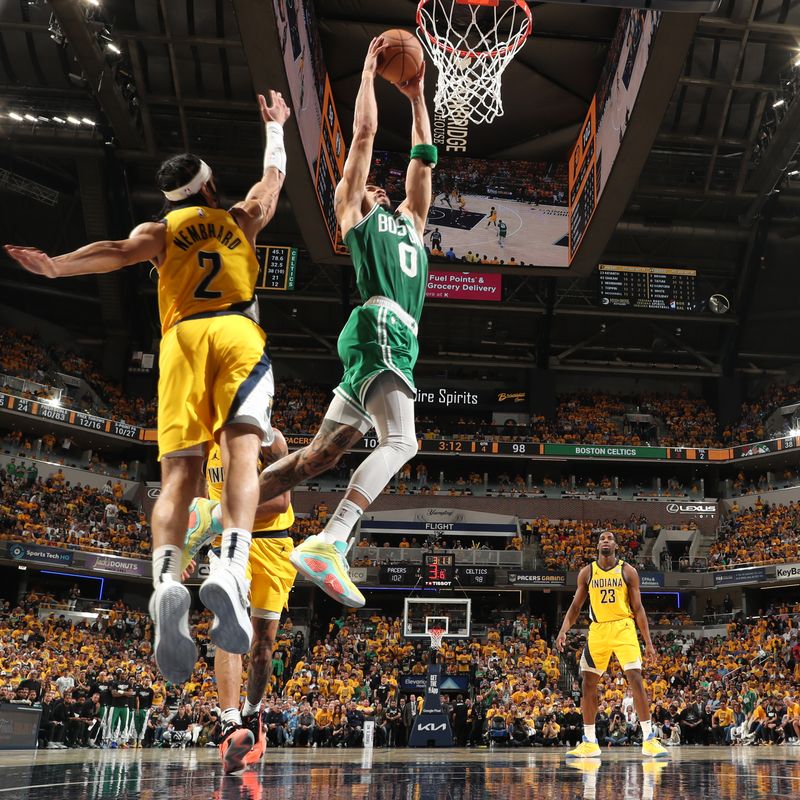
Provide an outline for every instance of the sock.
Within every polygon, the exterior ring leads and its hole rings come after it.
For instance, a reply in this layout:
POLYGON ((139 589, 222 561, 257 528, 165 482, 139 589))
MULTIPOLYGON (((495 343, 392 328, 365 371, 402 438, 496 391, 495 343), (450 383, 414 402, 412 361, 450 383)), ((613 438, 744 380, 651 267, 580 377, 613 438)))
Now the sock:
POLYGON ((180 583, 181 548, 174 545, 163 545, 154 549, 152 554, 153 572, 153 584, 157 589, 160 584, 166 580, 173 580, 180 583))
POLYGON ((229 567, 235 572, 243 577, 246 572, 252 536, 250 532, 243 529, 233 528, 223 529, 220 554, 221 565, 229 567))
POLYGON ((652 733, 652 724, 651 720, 641 720, 640 723, 642 730, 644 740, 645 739, 649 738, 652 733))
POLYGON ((223 725, 227 723, 233 723, 240 726, 242 725, 241 715, 239 709, 234 707, 230 707, 223 710, 221 714, 221 721, 223 725))
POLYGON ((251 702, 246 698, 241 712, 243 716, 248 716, 257 714, 261 708, 261 701, 254 705, 250 703, 251 702))
POLYGON ((588 741, 596 743, 597 742, 595 730, 595 724, 587 725, 589 724, 584 724, 584 736, 588 741))
POLYGON ((344 499, 339 504, 320 535, 322 540, 330 545, 339 542, 346 542, 355 526, 363 514, 363 510, 356 504, 350 500, 344 499))

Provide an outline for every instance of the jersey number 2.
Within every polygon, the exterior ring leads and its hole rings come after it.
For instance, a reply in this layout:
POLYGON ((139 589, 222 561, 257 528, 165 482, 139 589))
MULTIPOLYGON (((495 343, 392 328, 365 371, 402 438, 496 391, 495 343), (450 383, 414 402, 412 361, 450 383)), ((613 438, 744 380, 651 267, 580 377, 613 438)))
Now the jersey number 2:
POLYGON ((208 252, 200 251, 198 254, 198 265, 201 270, 209 269, 209 272, 201 280, 198 284, 193 296, 198 299, 215 299, 222 296, 222 292, 209 290, 209 286, 213 280, 218 274, 222 268, 222 264, 220 254, 216 252, 208 252))
POLYGON ((402 242, 398 244, 400 265, 401 269, 408 277, 413 278, 417 276, 418 268, 417 262, 418 256, 417 251, 411 246, 402 242))

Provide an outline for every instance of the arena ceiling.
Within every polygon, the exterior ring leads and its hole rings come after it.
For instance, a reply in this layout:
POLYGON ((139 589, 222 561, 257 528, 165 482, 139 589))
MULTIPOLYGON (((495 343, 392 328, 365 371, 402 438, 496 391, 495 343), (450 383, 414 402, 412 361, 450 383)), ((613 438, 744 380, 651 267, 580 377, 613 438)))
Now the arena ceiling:
MULTIPOLYGON (((732 300, 733 310, 725 316, 612 313, 598 307, 597 279, 506 276, 504 304, 430 302, 423 318, 422 369, 435 373, 508 376, 536 365, 557 370, 710 376, 742 370, 752 373, 787 370, 798 358, 795 342, 794 258, 800 233, 800 186, 788 179, 800 126, 774 141, 755 165, 752 155, 761 124, 777 100, 786 68, 797 58, 800 11, 787 0, 730 0, 711 16, 699 18, 685 66, 633 195, 605 253, 606 262, 696 267, 704 295, 720 291, 732 300)), ((11 0, 0 7, 0 192, 7 213, 0 215, 0 239, 62 251, 93 239, 125 235, 132 222, 154 216, 161 203, 152 183, 156 165, 166 156, 189 149, 200 153, 220 171, 225 198, 237 200, 260 171, 262 136, 254 105, 253 80, 237 22, 242 11, 271 14, 271 4, 249 0, 136 0, 49 0, 11 0)), ((506 117, 474 134, 470 155, 534 159, 566 157, 594 90, 619 13, 609 8, 536 3, 534 36, 506 74, 506 117)), ((3 301, 62 322, 91 341, 150 348, 155 335, 154 286, 145 267, 125 274, 52 283, 29 278, 2 260, 3 301)), ((335 360, 335 339, 352 296, 352 282, 340 266, 314 266, 301 254, 298 292, 263 299, 261 308, 277 354, 299 366, 335 360)), ((316 0, 323 48, 346 139, 364 51, 372 36, 389 27, 412 27, 414 0, 316 0)), ((385 85, 378 88, 382 127, 376 146, 398 150, 408 121, 385 85)), ((285 196, 264 241, 304 247, 296 217, 311 210, 295 209, 285 196)))

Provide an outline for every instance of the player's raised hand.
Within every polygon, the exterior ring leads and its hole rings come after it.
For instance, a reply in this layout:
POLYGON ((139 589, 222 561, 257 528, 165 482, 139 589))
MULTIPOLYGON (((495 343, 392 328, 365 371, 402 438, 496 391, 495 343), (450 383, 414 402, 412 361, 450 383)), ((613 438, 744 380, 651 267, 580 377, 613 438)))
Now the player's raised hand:
POLYGON ((563 652, 566 644, 566 632, 561 632, 557 637, 555 643, 556 648, 559 652, 563 652))
POLYGON ((268 104, 264 95, 258 95, 258 101, 262 119, 266 123, 273 121, 283 125, 290 116, 291 111, 280 93, 270 89, 270 104, 268 104))
POLYGON ((7 254, 29 272, 51 278, 58 277, 58 270, 53 259, 37 248, 11 245, 5 245, 4 248, 7 254))
POLYGON ((380 55, 386 47, 386 44, 383 36, 379 36, 372 39, 365 58, 363 69, 363 73, 374 76, 377 71, 378 62, 380 55))
POLYGON ((186 568, 181 575, 181 581, 185 583, 191 576, 194 572, 197 566, 196 562, 193 558, 188 564, 186 568))
POLYGON ((411 79, 403 83, 394 84, 400 92, 412 100, 418 97, 422 97, 424 93, 425 60, 423 59, 418 73, 411 79))

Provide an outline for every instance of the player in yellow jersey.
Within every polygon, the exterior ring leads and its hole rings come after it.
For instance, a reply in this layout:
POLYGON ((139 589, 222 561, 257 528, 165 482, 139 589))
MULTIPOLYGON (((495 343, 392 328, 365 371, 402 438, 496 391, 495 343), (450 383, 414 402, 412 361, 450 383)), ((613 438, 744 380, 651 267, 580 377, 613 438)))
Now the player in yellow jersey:
MULTIPOLYGON (((242 668, 242 656, 218 647, 215 662, 215 674, 223 729, 220 748, 225 774, 236 774, 263 756, 266 743, 260 720, 261 705, 272 670, 272 655, 281 613, 288 604, 288 597, 297 573, 288 559, 294 547, 289 531, 294 522, 290 491, 257 506, 248 566, 251 614, 254 635, 249 659, 246 700, 243 709, 239 708, 242 668)), ((213 570, 218 566, 221 526, 220 500, 223 494, 225 475, 219 447, 215 446, 209 455, 206 467, 206 482, 209 498, 196 498, 192 503, 186 535, 183 565, 190 574, 195 555, 212 537, 214 546, 209 554, 213 570), (199 524, 201 517, 206 519, 202 529, 199 524)), ((262 469, 289 453, 286 442, 279 430, 273 429, 273 442, 263 449, 258 469, 262 469)))
POLYGON ((158 171, 157 184, 168 202, 162 220, 138 225, 124 241, 98 241, 55 259, 36 249, 6 246, 7 253, 29 271, 52 278, 109 272, 148 260, 158 268, 158 295, 163 337, 159 356, 158 437, 162 476, 161 492, 152 514, 154 592, 149 605, 155 628, 154 655, 164 677, 176 684, 188 679, 198 654, 188 628, 190 594, 180 581, 180 565, 187 510, 202 480, 202 464, 211 445, 218 442, 229 479, 225 484, 221 567, 201 586, 200 598, 215 616, 210 635, 217 646, 232 652, 248 652, 253 633, 246 607, 247 589, 245 573, 258 494, 256 467, 260 446, 271 438, 269 419, 273 389, 271 366, 266 350, 266 336, 258 324, 255 285, 258 269, 255 253, 255 237, 274 215, 287 166, 282 129, 290 111, 279 94, 271 91, 271 105, 259 95, 259 109, 267 131, 263 176, 240 202, 227 211, 220 208, 215 178, 209 166, 195 155, 185 154, 168 159, 158 171))
POLYGON ((650 701, 643 683, 641 654, 634 619, 644 639, 646 657, 655 658, 655 652, 650 635, 648 621, 641 601, 639 575, 635 568, 617 557, 617 548, 614 532, 606 530, 599 535, 597 560, 582 568, 578 575, 576 593, 556 639, 556 648, 562 652, 566 643, 566 635, 577 619, 587 598, 590 604, 590 629, 580 663, 583 681, 581 705, 584 723, 583 741, 566 755, 573 758, 597 758, 601 753, 595 734, 595 721, 599 705, 598 684, 608 665, 611 655, 615 654, 625 674, 633 695, 634 706, 641 725, 644 739, 642 749, 644 755, 659 758, 667 757, 668 753, 658 740, 651 721, 650 701))

